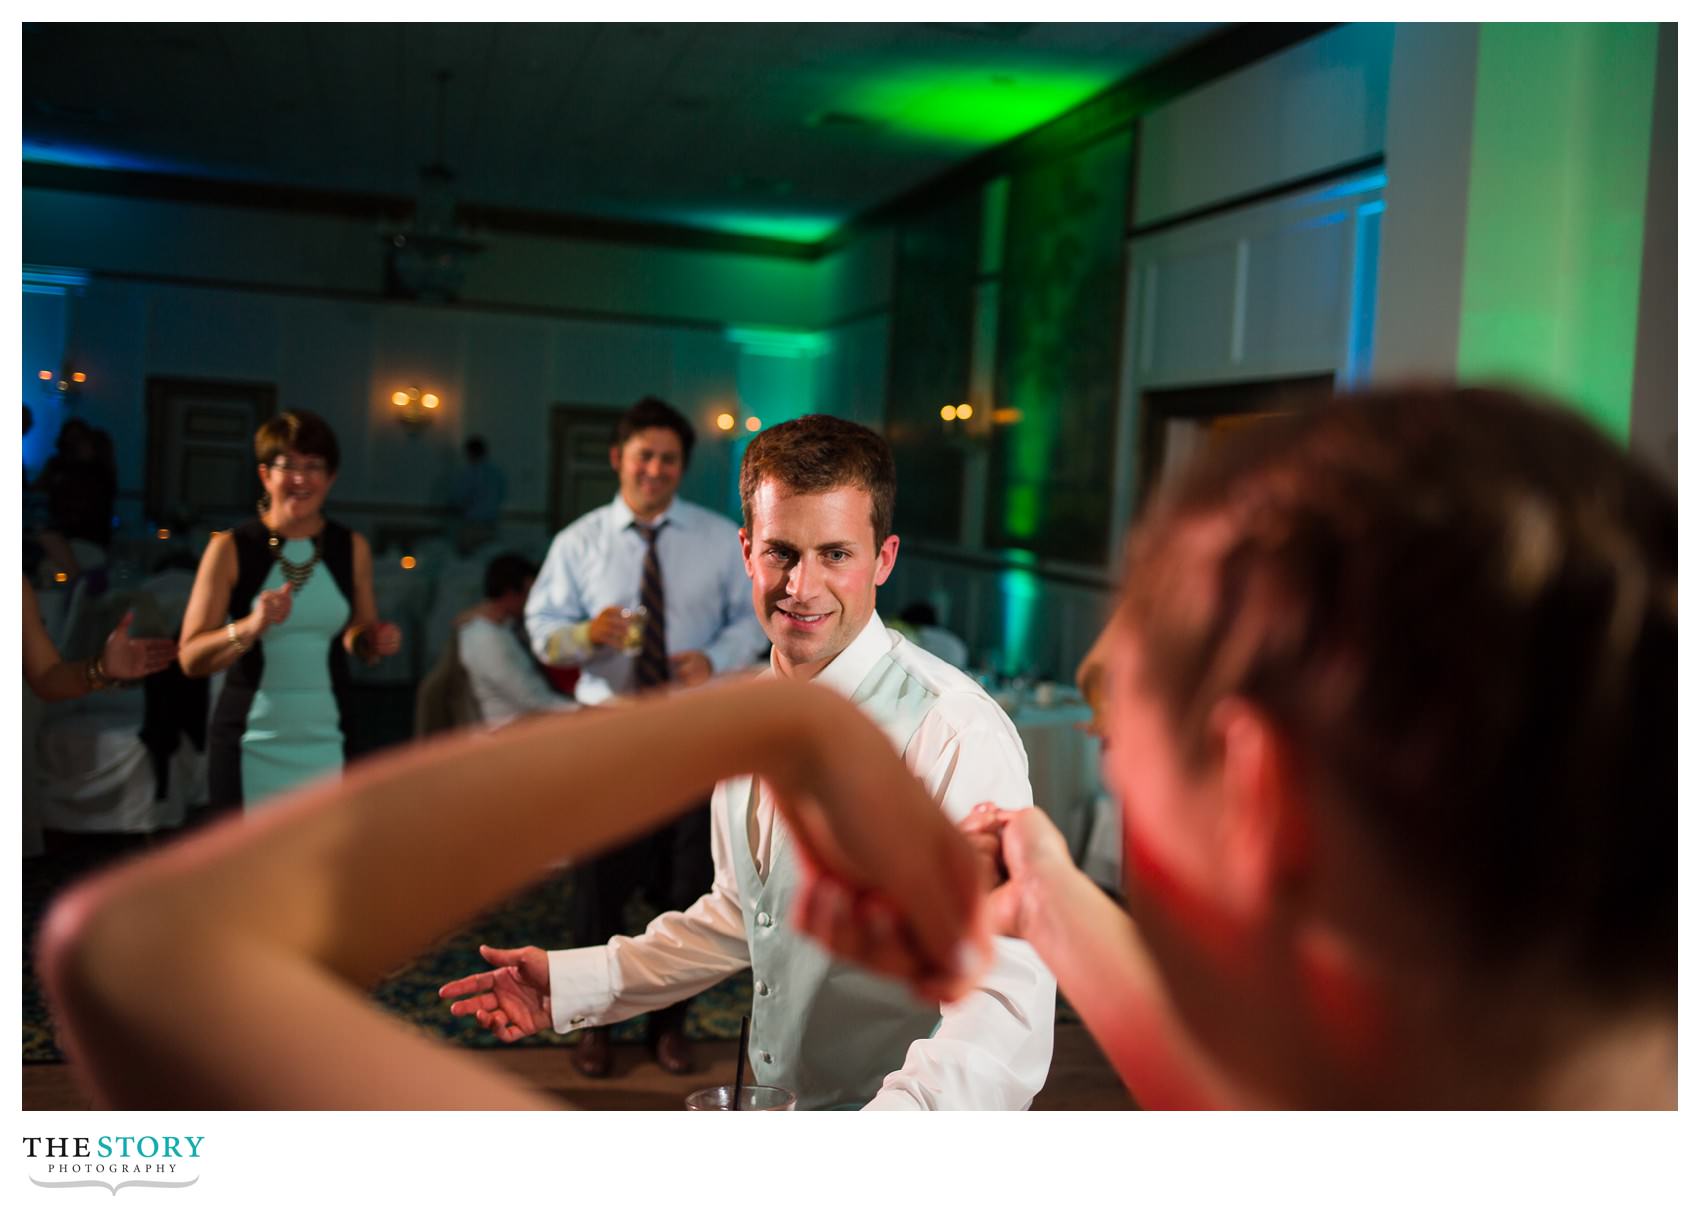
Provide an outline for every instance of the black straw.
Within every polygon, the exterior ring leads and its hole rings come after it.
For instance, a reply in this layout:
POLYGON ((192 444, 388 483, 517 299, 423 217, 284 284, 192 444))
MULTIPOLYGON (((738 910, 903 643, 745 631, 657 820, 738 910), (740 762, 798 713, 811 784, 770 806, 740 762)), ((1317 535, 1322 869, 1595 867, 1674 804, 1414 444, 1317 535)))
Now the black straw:
POLYGON ((736 1111, 741 1110, 742 1093, 750 1032, 750 1017, 746 1015, 742 1017, 733 1096, 731 1110, 736 1111))

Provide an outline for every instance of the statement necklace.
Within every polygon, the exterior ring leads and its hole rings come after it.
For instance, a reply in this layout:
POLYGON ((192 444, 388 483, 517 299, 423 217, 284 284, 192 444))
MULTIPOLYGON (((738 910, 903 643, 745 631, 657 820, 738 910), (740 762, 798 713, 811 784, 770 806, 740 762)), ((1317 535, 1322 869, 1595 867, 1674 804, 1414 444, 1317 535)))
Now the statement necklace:
MULTIPOLYGON (((299 591, 310 577, 321 558, 321 541, 322 531, 311 538, 313 550, 311 557, 303 562, 297 563, 288 559, 283 552, 284 539, 267 525, 268 543, 276 561, 292 591, 299 591)), ((262 526, 265 524, 262 513, 262 526)))

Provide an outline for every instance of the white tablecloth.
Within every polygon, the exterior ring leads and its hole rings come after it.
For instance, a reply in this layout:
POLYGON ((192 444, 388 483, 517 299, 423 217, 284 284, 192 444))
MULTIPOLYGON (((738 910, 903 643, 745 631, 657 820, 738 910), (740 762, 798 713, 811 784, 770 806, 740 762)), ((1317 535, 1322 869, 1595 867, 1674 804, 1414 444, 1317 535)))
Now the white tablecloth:
POLYGON ((1100 791, 1099 741, 1079 727, 1090 720, 1090 708, 1073 697, 1044 708, 1030 701, 1021 704, 1011 716, 1026 750, 1036 804, 1044 808, 1058 825, 1077 861, 1084 851, 1093 825, 1094 803, 1100 791))
POLYGON ((101 693, 51 711, 35 737, 41 825, 70 832, 150 832, 183 824, 187 804, 204 782, 204 758, 185 743, 174 758, 169 796, 155 800, 155 776, 148 752, 138 736, 143 717, 143 693, 139 688, 101 693))

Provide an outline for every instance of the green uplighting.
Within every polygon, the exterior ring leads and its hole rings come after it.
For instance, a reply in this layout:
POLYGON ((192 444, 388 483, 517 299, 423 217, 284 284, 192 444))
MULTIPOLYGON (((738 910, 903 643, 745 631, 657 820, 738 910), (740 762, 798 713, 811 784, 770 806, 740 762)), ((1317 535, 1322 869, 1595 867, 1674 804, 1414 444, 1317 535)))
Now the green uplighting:
POLYGON ((1113 71, 1015 65, 1003 68, 981 65, 971 68, 922 67, 896 70, 855 84, 832 107, 921 138, 959 145, 988 146, 1016 137, 1059 116, 1112 85, 1117 77, 1113 71))
POLYGON ((831 340, 828 334, 821 332, 744 326, 727 328, 726 335, 728 340, 754 353, 772 357, 811 357, 823 355, 830 350, 831 340))
POLYGON ((1020 672, 1030 664, 1032 659, 1031 645, 1041 590, 1040 578, 1034 572, 1019 568, 1007 570, 1000 574, 999 583, 1003 617, 1003 648, 1004 672, 1012 675, 1020 672))
POLYGON ((676 220, 687 225, 732 234, 779 240, 803 244, 816 243, 832 235, 842 221, 838 218, 815 215, 766 214, 751 212, 699 211, 679 214, 676 220))
POLYGON ((1621 440, 1629 433, 1657 37, 1654 24, 1483 24, 1480 35, 1458 365, 1460 379, 1520 381, 1577 403, 1594 421, 1621 440))

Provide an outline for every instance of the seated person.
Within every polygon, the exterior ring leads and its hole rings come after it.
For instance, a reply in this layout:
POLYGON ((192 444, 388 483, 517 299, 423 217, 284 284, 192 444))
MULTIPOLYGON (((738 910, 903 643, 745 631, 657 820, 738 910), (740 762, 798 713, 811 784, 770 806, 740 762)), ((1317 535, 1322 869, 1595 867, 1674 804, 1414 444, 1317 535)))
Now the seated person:
POLYGON ((456 620, 458 654, 486 728, 495 729, 533 712, 573 710, 578 706, 574 699, 554 693, 517 633, 523 619, 526 601, 538 567, 519 554, 505 553, 492 559, 485 569, 483 599, 456 620))
POLYGON ((929 602, 919 601, 910 604, 900 613, 897 627, 919 647, 959 669, 967 669, 969 662, 968 645, 955 634, 939 625, 936 610, 929 602))

